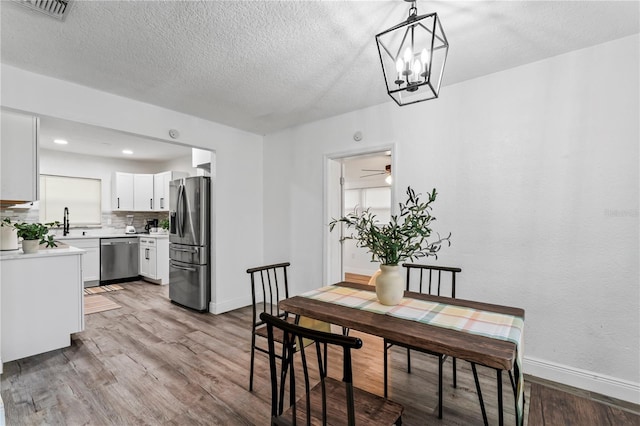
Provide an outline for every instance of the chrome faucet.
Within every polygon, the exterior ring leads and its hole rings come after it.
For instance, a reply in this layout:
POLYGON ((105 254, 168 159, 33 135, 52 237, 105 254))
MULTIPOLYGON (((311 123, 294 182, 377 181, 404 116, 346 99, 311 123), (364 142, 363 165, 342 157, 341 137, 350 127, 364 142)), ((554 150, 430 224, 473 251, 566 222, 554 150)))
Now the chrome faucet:
POLYGON ((69 234, 69 211, 68 207, 66 207, 64 208, 63 227, 63 236, 65 236, 69 234))

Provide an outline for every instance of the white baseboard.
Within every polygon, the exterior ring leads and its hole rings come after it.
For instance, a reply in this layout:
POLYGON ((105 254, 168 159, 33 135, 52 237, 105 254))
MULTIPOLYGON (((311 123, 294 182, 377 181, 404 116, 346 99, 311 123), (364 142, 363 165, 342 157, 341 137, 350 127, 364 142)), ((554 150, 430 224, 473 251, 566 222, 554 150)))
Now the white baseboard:
POLYGON ((220 314, 240 308, 251 305, 252 303, 250 294, 249 296, 237 298, 225 301, 218 303, 210 302, 209 307, 209 312, 215 314, 220 314))
POLYGON ((636 404, 640 404, 640 383, 633 382, 593 372, 525 356, 524 361, 524 373, 541 378, 597 393, 636 404))

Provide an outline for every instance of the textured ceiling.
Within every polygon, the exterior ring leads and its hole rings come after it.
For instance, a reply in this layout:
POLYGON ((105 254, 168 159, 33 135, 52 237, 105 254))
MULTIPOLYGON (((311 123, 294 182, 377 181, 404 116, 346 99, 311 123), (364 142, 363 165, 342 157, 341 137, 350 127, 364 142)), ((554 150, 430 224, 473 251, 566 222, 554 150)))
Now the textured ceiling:
MULTIPOLYGON (((187 1, 75 1, 65 21, 61 22, 7 1, 1 1, 1 59, 3 63, 164 107, 260 134, 270 133, 291 126, 390 101, 386 94, 374 39, 375 34, 405 19, 409 3, 395 1, 187 1)), ((446 86, 473 78, 639 32, 639 3, 607 1, 490 1, 419 1, 419 14, 437 11, 451 46, 440 96, 446 96, 446 86)))

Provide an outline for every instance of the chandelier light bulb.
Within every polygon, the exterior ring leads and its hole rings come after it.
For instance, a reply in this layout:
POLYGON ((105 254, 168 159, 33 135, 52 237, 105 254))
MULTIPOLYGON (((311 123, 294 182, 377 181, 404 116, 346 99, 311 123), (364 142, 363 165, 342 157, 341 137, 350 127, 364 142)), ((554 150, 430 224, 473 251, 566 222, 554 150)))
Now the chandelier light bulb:
POLYGON ((404 61, 400 58, 399 57, 396 63, 396 69, 399 75, 400 74, 401 74, 404 68, 404 61))
POLYGON ((408 47, 405 49, 404 56, 404 61, 408 66, 411 62, 411 59, 413 55, 410 47, 408 47))
POLYGON ((413 80, 414 82, 418 82, 420 74, 422 67, 420 61, 417 59, 413 62, 412 73, 413 80))
POLYGON ((426 78, 428 74, 428 70, 429 66, 428 65, 429 59, 429 55, 426 49, 427 48, 423 48, 421 55, 422 64, 424 65, 423 73, 421 75, 426 78))

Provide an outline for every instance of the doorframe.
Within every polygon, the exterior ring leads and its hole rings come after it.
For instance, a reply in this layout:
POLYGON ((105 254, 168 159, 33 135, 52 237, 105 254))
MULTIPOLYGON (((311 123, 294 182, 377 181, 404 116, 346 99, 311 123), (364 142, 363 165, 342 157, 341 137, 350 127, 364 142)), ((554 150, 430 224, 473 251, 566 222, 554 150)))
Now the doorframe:
MULTIPOLYGON (((330 278, 336 273, 335 268, 341 269, 341 265, 332 264, 331 259, 331 236, 329 231, 328 224, 331 220, 330 204, 329 200, 334 196, 336 191, 340 191, 340 188, 330 188, 330 165, 332 161, 340 161, 345 158, 358 156, 369 155, 388 151, 391 152, 391 168, 394 177, 390 186, 391 190, 391 201, 392 211, 395 204, 395 191, 397 180, 397 171, 396 150, 395 143, 373 146, 325 154, 323 158, 323 229, 323 285, 327 285, 334 284, 330 278)), ((342 212, 344 203, 344 194, 340 193, 342 212)), ((340 248, 340 264, 343 257, 342 248, 340 248)), ((339 270, 342 276, 343 271, 339 270)))

